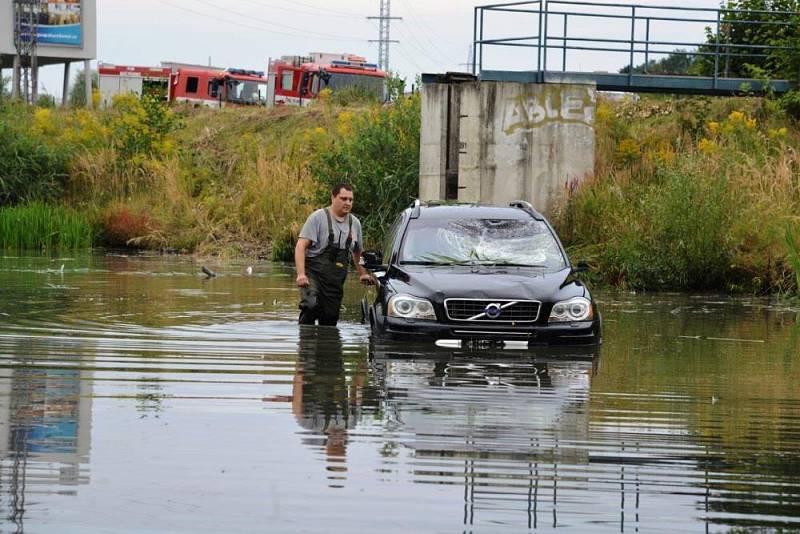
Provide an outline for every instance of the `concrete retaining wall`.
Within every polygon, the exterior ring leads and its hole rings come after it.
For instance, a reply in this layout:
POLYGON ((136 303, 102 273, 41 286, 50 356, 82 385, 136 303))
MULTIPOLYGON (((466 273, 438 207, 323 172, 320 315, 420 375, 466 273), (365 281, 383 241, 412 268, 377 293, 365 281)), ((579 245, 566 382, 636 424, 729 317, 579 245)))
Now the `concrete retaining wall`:
POLYGON ((431 83, 423 84, 420 175, 420 198, 424 200, 453 200, 494 204, 506 204, 510 201, 520 199, 530 201, 539 211, 550 212, 564 196, 570 183, 578 182, 594 171, 594 122, 596 98, 595 86, 575 84, 543 84, 503 82, 466 82, 462 83, 431 83))

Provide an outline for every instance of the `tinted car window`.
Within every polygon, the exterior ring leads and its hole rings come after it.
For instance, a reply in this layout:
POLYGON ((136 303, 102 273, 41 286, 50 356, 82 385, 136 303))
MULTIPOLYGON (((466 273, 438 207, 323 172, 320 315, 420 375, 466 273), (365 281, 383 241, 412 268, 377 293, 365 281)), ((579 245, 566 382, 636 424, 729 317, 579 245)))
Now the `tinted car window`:
POLYGON ((415 219, 409 224, 401 250, 400 261, 404 263, 437 264, 463 263, 476 264, 508 264, 526 266, 539 266, 555 269, 566 268, 565 260, 553 235, 545 223, 531 219, 415 219))

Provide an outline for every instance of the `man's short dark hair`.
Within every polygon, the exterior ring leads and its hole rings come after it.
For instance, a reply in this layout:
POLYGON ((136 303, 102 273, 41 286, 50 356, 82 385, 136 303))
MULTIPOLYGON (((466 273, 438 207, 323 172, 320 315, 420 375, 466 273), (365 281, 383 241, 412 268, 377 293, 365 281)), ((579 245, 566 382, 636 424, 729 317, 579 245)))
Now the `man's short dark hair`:
POLYGON ((345 182, 340 182, 332 187, 331 192, 332 197, 336 197, 342 189, 344 189, 350 192, 353 192, 353 189, 351 185, 345 182))

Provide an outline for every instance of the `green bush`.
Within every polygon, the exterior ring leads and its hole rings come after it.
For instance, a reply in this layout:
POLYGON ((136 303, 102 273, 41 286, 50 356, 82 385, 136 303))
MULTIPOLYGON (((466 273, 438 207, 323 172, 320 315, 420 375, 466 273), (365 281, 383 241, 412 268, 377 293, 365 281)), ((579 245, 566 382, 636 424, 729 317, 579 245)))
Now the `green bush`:
POLYGON ((793 91, 788 93, 787 93, 781 97, 780 102, 781 108, 791 117, 796 121, 800 121, 800 91, 793 91))
POLYGON ((20 106, 7 106, 0 114, 0 206, 7 206, 27 201, 57 199, 61 193, 68 174, 68 163, 70 159, 69 149, 62 145, 54 145, 47 143, 37 134, 29 130, 24 130, 17 125, 30 123, 30 111, 20 106))
POLYGON ((324 186, 319 201, 322 205, 329 201, 330 186, 342 181, 348 182, 353 186, 355 198, 354 212, 362 222, 367 244, 373 244, 381 242, 394 217, 418 195, 420 116, 420 98, 416 95, 409 98, 403 98, 390 105, 371 108, 368 112, 354 113, 345 111, 340 116, 340 124, 337 131, 324 133, 322 139, 318 140, 312 155, 311 170, 317 180, 324 186))

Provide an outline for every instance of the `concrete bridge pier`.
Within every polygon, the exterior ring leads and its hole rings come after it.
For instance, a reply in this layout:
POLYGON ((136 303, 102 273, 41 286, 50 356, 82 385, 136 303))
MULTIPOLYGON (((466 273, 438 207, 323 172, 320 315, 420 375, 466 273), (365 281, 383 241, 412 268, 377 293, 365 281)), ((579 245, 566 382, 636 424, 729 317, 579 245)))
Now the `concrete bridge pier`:
POLYGON ((470 77, 428 75, 423 81, 420 174, 420 198, 424 200, 449 200, 503 205, 518 199, 530 201, 540 212, 550 213, 565 196, 568 188, 594 172, 594 122, 596 102, 596 86, 576 83, 548 84, 491 81, 478 81, 470 77))

